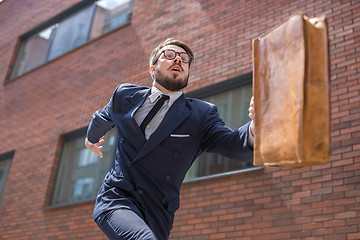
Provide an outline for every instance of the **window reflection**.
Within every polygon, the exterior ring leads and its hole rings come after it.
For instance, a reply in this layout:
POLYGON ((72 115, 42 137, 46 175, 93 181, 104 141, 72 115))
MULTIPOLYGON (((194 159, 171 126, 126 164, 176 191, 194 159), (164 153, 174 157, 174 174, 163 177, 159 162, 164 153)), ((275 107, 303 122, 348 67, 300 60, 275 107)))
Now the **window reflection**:
POLYGON ((92 12, 93 6, 90 6, 60 22, 61 23, 57 24, 55 36, 53 38, 49 51, 47 61, 51 60, 81 45, 82 45, 88 41, 88 33, 90 29, 91 23, 92 12))
MULTIPOLYGON (((202 99, 217 105, 219 116, 222 118, 226 125, 234 130, 251 120, 248 116, 248 108, 251 96, 252 96, 252 88, 251 83, 242 87, 240 87, 209 97, 202 99)), ((204 153, 195 161, 185 177, 185 180, 227 172, 252 167, 252 159, 244 159, 241 161, 228 158, 218 154, 210 153, 204 153)))
POLYGON ((86 177, 88 178, 77 179, 74 184, 74 187, 72 195, 71 200, 80 200, 84 198, 90 198, 93 192, 94 178, 90 177, 86 177))
POLYGON ((113 30, 120 26, 121 26, 127 23, 131 20, 131 15, 133 8, 133 1, 129 0, 102 0, 96 2, 97 7, 96 7, 93 24, 92 30, 90 36, 91 40, 92 39, 96 38, 113 30))
POLYGON ((53 198, 52 204, 69 203, 95 198, 97 192, 101 184, 106 173, 111 167, 114 158, 116 147, 116 131, 114 127, 105 135, 102 153, 104 158, 100 158, 89 150, 84 146, 85 132, 76 137, 71 137, 66 140, 63 147, 53 198))
POLYGON ((12 160, 12 156, 8 158, 2 159, 0 155, 0 203, 3 195, 3 192, 5 188, 6 183, 8 174, 10 170, 11 160, 12 160))
POLYGON ((97 155, 93 154, 89 149, 85 148, 79 150, 78 167, 84 167, 93 164, 97 163, 98 159, 97 155))
POLYGON ((16 77, 37 67, 45 62, 48 50, 50 44, 50 40, 58 24, 56 24, 36 34, 31 37, 25 42, 21 46, 13 74, 13 78, 16 77))
POLYGON ((81 8, 52 25, 30 36, 23 37, 12 72, 11 79, 15 78, 31 70, 68 52, 90 41, 121 27, 130 22, 133 10, 134 0, 100 0, 81 8))

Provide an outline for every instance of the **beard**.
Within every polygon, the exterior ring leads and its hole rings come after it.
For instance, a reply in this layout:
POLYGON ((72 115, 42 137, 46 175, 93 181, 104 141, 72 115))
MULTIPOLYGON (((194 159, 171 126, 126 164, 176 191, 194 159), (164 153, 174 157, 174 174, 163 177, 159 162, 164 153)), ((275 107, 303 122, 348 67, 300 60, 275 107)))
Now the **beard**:
POLYGON ((179 77, 177 74, 173 74, 173 77, 168 77, 163 74, 158 70, 156 70, 156 72, 155 81, 163 87, 168 90, 173 92, 178 91, 184 88, 188 85, 188 81, 189 75, 183 78, 179 77))

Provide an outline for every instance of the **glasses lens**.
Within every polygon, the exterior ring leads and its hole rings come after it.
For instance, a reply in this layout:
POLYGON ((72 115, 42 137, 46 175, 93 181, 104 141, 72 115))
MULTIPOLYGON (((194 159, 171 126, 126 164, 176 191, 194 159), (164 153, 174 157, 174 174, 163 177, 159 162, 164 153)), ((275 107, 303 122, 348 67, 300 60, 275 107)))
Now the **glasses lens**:
POLYGON ((164 53, 164 55, 166 58, 171 60, 175 58, 176 54, 173 50, 165 50, 164 53))
POLYGON ((180 53, 180 56, 182 60, 184 63, 188 63, 190 60, 190 58, 188 54, 186 53, 180 53))
POLYGON ((170 49, 166 50, 164 50, 164 55, 167 59, 171 60, 175 58, 177 54, 179 54, 180 57, 184 63, 188 63, 190 60, 190 56, 188 54, 184 52, 180 53, 175 52, 174 50, 170 49))

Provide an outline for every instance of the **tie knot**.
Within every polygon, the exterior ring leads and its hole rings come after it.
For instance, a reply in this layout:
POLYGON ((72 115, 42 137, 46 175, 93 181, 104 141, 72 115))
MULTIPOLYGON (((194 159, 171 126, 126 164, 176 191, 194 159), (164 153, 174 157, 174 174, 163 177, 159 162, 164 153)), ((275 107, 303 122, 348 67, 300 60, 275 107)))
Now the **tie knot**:
POLYGON ((164 101, 169 99, 170 97, 167 95, 162 94, 160 98, 161 99, 165 100, 164 101))

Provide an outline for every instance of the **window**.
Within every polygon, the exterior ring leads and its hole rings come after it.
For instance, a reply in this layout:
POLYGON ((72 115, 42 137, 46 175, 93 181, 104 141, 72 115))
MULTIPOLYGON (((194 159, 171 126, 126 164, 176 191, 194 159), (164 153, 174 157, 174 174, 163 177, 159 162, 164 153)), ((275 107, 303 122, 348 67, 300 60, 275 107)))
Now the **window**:
POLYGON ((86 128, 77 132, 68 134, 64 136, 64 143, 62 151, 54 193, 52 203, 52 205, 63 204, 69 204, 94 199, 106 173, 111 167, 115 154, 117 138, 115 128, 113 128, 105 135, 103 147, 103 158, 100 158, 85 147, 84 142, 86 134, 86 128))
POLYGON ((3 154, 0 154, 0 203, 4 192, 8 174, 10 169, 11 163, 14 153, 14 151, 3 154))
POLYGON ((81 2, 73 7, 62 13, 40 26, 21 36, 21 43, 10 79, 18 77, 25 73, 74 49, 88 42, 123 26, 131 21, 131 16, 133 9, 134 0, 103 0, 93 1, 87 0, 81 2))
MULTIPOLYGON (((188 94, 188 97, 195 97, 212 103, 216 105, 220 116, 228 127, 232 128, 234 130, 238 128, 250 120, 248 113, 249 103, 252 95, 251 74, 239 77, 220 84, 203 89, 193 93, 188 94)), ((189 170, 185 178, 185 181, 202 177, 253 167, 252 159, 244 159, 241 161, 225 157, 218 154, 210 153, 204 153, 197 159, 189 170)))

